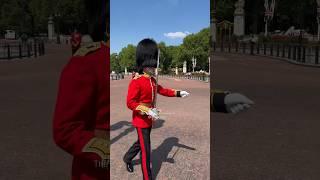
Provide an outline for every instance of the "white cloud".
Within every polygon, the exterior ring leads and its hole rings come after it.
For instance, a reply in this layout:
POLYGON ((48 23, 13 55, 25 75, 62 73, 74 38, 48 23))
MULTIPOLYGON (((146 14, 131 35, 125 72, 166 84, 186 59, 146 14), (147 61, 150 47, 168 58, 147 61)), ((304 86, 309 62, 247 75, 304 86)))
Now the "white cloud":
POLYGON ((182 39, 191 33, 187 31, 183 32, 174 32, 164 33, 164 36, 171 39, 182 39))

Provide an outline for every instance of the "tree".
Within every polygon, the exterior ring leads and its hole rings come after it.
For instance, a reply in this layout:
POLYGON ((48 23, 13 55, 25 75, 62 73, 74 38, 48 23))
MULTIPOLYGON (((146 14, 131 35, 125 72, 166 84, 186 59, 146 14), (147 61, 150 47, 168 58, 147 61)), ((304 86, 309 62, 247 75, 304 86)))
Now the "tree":
POLYGON ((227 20, 231 22, 233 22, 233 14, 235 9, 234 5, 236 1, 237 0, 215 0, 217 4, 216 3, 216 8, 217 12, 216 13, 218 21, 227 20))
POLYGON ((208 70, 208 61, 210 45, 209 46, 210 38, 210 29, 208 28, 204 28, 206 29, 203 29, 199 32, 198 33, 189 35, 185 37, 183 41, 183 45, 185 49, 191 57, 189 60, 188 58, 188 65, 189 69, 192 64, 191 59, 193 57, 197 59, 197 67, 200 69, 204 70, 208 70))
MULTIPOLYGON (((182 44, 178 46, 168 46, 163 42, 159 42, 158 46, 161 52, 160 55, 160 66, 162 73, 169 74, 171 68, 179 67, 183 66, 184 61, 187 61, 188 69, 190 72, 192 69, 192 57, 195 57, 197 60, 197 66, 196 70, 209 70, 208 64, 209 65, 208 61, 210 46, 210 28, 205 28, 197 33, 191 34, 185 37, 182 44)), ((119 54, 118 57, 120 65, 122 71, 126 66, 130 70, 134 70, 135 60, 135 55, 136 47, 130 44, 126 46, 128 47, 123 48, 119 54)), ((115 65, 111 66, 116 67, 115 65)))
POLYGON ((135 59, 136 47, 134 45, 130 44, 126 46, 128 47, 123 48, 119 54, 118 58, 120 59, 119 62, 120 62, 121 70, 125 70, 123 69, 127 68, 127 70, 131 71, 135 69, 135 59))
POLYGON ((177 67, 182 67, 185 60, 186 61, 187 61, 188 66, 189 64, 188 68, 190 71, 191 67, 190 66, 192 55, 185 47, 184 45, 181 45, 176 48, 178 49, 175 49, 175 53, 173 58, 173 62, 176 66, 177 67))
POLYGON ((59 15, 56 19, 56 23, 60 23, 55 25, 62 27, 61 28, 61 32, 64 33, 68 33, 74 29, 71 28, 77 28, 83 33, 87 33, 87 28, 88 17, 86 11, 84 0, 60 0, 56 6, 54 13, 60 15, 60 18, 59 15))
POLYGON ((172 68, 178 67, 179 65, 177 55, 179 46, 168 46, 166 47, 167 53, 167 55, 170 60, 170 64, 169 69, 172 68))
POLYGON ((168 49, 165 43, 164 42, 160 42, 158 45, 158 46, 160 50, 160 67, 162 71, 162 73, 167 74, 169 71, 171 66, 172 58, 169 53, 168 50, 168 49))
POLYGON ((15 30, 18 34, 25 33, 32 35, 36 35, 40 33, 47 33, 47 25, 49 16, 54 16, 56 24, 54 24, 59 27, 61 34, 62 33, 68 34, 72 28, 77 27, 83 32, 87 32, 87 25, 88 19, 87 14, 85 10, 84 0, 45 0, 47 1, 39 0, 0 0, 0 31, 8 29, 15 30))
MULTIPOLYGON (((270 27, 270 31, 279 30, 286 31, 289 27, 294 26, 297 28, 305 29, 312 33, 317 33, 317 4, 315 0, 277 0, 276 2, 274 18, 271 22, 270 27)), ((245 0, 245 12, 246 34, 254 33, 256 34, 264 31, 264 14, 265 10, 264 5, 264 0, 245 0)), ((235 9, 234 5, 237 0, 215 0, 217 4, 217 18, 219 22, 226 20, 233 22, 235 9)))
POLYGON ((119 60, 118 55, 117 53, 112 53, 110 56, 110 69, 111 71, 115 71, 117 73, 121 72, 121 68, 119 60))

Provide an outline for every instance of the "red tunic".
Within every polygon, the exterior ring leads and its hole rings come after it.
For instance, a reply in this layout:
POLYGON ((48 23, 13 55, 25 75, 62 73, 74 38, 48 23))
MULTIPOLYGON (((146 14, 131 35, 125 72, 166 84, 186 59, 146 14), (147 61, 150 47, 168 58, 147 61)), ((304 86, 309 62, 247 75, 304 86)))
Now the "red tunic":
MULTIPOLYGON (((149 108, 153 108, 154 106, 154 101, 156 89, 156 81, 154 78, 147 75, 138 75, 140 76, 135 76, 135 78, 130 82, 128 90, 127 101, 127 107, 133 111, 132 119, 133 117, 132 122, 133 126, 141 128, 148 128, 152 126, 152 119, 145 114, 148 110, 149 108)), ((177 95, 176 90, 163 88, 162 86, 158 85, 157 92, 163 96, 174 97, 177 95)))
POLYGON ((102 167, 107 164, 101 159, 108 159, 109 154, 107 145, 107 140, 95 137, 94 130, 99 129, 109 131, 110 101, 109 76, 107 72, 109 72, 109 49, 102 43, 94 43, 94 45, 79 49, 75 56, 72 57, 69 62, 64 68, 61 74, 57 99, 53 123, 53 133, 56 144, 64 150, 74 156, 72 171, 72 180, 78 180, 109 179, 109 169, 102 167))

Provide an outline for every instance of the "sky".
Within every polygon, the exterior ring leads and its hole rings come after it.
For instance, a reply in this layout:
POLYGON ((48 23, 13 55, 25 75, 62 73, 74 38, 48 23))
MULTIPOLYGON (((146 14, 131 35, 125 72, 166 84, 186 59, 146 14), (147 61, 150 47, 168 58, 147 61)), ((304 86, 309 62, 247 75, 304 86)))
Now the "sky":
POLYGON ((210 21, 210 0, 110 0, 111 9, 110 14, 110 43, 111 53, 118 53, 129 44, 137 45, 139 41, 145 38, 152 38, 158 42, 162 41, 166 43, 166 45, 177 45, 181 44, 185 36, 191 33, 196 33, 204 28, 209 27, 210 21))

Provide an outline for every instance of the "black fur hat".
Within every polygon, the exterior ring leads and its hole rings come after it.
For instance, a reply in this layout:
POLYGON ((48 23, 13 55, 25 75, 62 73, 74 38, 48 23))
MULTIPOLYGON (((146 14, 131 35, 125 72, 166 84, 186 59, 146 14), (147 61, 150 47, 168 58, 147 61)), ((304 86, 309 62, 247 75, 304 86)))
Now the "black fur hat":
POLYGON ((104 40, 108 30, 107 27, 109 24, 109 1, 102 0, 84 0, 85 4, 86 11, 88 19, 88 32, 91 36, 93 40, 95 42, 104 40))
POLYGON ((143 68, 146 67, 152 67, 156 68, 157 66, 158 48, 157 44, 154 40, 150 39, 146 38, 148 39, 144 39, 139 42, 136 49, 136 64, 137 70, 141 75, 143 72, 143 68))

